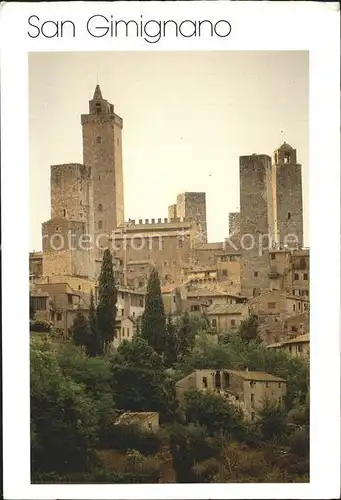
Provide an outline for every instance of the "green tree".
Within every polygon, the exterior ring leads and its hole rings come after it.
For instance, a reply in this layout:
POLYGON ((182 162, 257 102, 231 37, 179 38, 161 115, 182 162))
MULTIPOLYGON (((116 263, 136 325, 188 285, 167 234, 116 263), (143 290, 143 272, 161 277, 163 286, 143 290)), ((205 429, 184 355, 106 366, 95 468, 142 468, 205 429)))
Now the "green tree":
POLYGON ((259 335, 259 326, 257 318, 252 315, 242 322, 239 328, 239 333, 242 340, 246 343, 254 342, 259 343, 261 342, 261 339, 259 335))
POLYGON ((183 316, 182 316, 178 333, 179 355, 182 358, 188 354, 194 346, 195 340, 195 334, 192 329, 191 324, 190 318, 187 310, 183 316))
POLYGON ((97 356, 103 354, 103 348, 99 332, 97 321, 97 316, 95 307, 94 302, 94 297, 92 289, 91 291, 90 299, 89 320, 90 334, 87 348, 87 352, 88 356, 92 357, 97 356))
POLYGON ((112 255, 109 249, 106 249, 103 255, 103 258, 101 270, 99 278, 99 289, 97 311, 97 321, 98 329, 102 344, 103 351, 107 352, 108 345, 112 342, 115 336, 116 319, 117 309, 116 305, 117 301, 117 286, 113 270, 113 262, 112 255))
POLYGON ((161 291, 160 282, 157 270, 154 267, 149 277, 147 289, 145 308, 141 320, 141 335, 156 352, 160 355, 164 353, 166 344, 166 319, 161 291))
POLYGON ((185 392, 185 409, 187 421, 199 424, 205 426, 209 434, 222 434, 229 435, 233 437, 239 437, 245 429, 242 423, 242 415, 236 407, 227 403, 220 395, 206 394, 196 390, 185 392))
POLYGON ((89 343, 90 333, 89 325, 88 321, 84 315, 81 311, 77 311, 77 313, 72 326, 72 339, 73 343, 77 346, 81 346, 87 348, 89 343))
POLYGON ((271 440, 275 438, 280 437, 283 433, 285 429, 285 423, 286 415, 282 407, 275 402, 268 399, 265 399, 259 412, 259 422, 261 431, 264 439, 267 440, 271 440))
POLYGON ((178 357, 178 339, 176 329, 176 325, 174 325, 171 314, 167 315, 166 333, 167 332, 164 357, 166 367, 170 367, 174 365, 177 361, 178 357))
POLYGON ((49 350, 40 342, 31 342, 30 384, 31 394, 31 448, 32 478, 33 482, 43 473, 53 473, 60 475, 70 472, 85 472, 92 468, 94 459, 93 452, 96 443, 98 428, 98 414, 91 401, 87 396, 82 386, 63 373, 59 367, 55 352, 49 350))
POLYGON ((131 342, 125 341, 121 344, 111 362, 112 376, 112 386, 116 407, 120 409, 135 411, 156 411, 160 412, 160 417, 165 420, 173 417, 176 408, 175 389, 174 382, 168 375, 165 370, 162 359, 145 340, 140 337, 134 337, 131 342))

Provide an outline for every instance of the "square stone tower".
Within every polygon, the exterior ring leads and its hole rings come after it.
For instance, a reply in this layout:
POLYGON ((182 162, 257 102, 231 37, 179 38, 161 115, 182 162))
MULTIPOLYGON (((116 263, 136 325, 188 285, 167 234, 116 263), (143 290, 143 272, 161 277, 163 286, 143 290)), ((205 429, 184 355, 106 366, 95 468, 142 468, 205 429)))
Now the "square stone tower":
POLYGON ((43 270, 43 276, 75 276, 92 279, 94 275, 93 241, 94 231, 93 206, 93 196, 91 171, 89 167, 79 164, 51 165, 51 219, 42 224, 43 270))
POLYGON ((96 247, 108 247, 108 240, 115 229, 124 222, 124 198, 122 152, 122 136, 123 120, 114 111, 114 106, 102 97, 101 89, 97 84, 94 94, 93 99, 89 101, 89 113, 81 115, 81 120, 83 136, 83 163, 91 168, 93 187, 94 218, 96 241, 96 247))
POLYGON ((298 247, 303 247, 303 210, 301 165, 297 163, 296 152, 290 145, 284 142, 281 147, 274 151, 273 171, 274 209, 275 230, 278 244, 282 246, 286 243, 290 248, 294 247, 296 241, 298 247))
POLYGON ((198 243, 207 243, 207 231, 206 208, 206 192, 185 192, 177 196, 177 202, 176 207, 177 217, 180 218, 186 219, 186 221, 197 224, 198 230, 197 239, 196 237, 198 243))
POLYGON ((267 290, 269 282, 268 274, 269 270, 269 260, 268 249, 273 245, 274 229, 272 182, 271 156, 254 154, 252 156, 240 156, 240 233, 241 263, 241 294, 250 297, 255 296, 267 290))

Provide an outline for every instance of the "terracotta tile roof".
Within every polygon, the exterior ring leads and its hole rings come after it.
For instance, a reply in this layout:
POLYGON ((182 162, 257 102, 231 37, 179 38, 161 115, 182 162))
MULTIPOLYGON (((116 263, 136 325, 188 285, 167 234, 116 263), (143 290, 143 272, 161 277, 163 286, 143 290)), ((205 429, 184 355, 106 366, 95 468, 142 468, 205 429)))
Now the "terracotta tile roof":
POLYGON ((306 342, 310 342, 310 335, 311 334, 307 333, 295 337, 295 338, 282 342, 282 344, 288 344, 306 342))
POLYGON ((191 297, 196 298, 210 296, 210 297, 217 296, 223 296, 227 297, 229 295, 225 292, 217 290, 213 290, 206 288, 198 288, 195 290, 188 291, 187 296, 189 298, 191 297))
POLYGON ((242 314, 246 309, 244 304, 212 304, 207 310, 206 314, 209 315, 221 315, 238 314, 242 314))

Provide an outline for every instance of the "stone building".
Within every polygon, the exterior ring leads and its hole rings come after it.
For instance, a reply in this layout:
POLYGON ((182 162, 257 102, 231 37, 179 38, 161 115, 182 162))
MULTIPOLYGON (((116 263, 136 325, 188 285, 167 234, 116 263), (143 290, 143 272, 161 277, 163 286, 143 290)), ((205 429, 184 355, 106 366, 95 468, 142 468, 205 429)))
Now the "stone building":
POLYGON ((248 308, 246 304, 240 303, 227 303, 225 304, 213 304, 207 309, 206 314, 209 321, 213 329, 217 331, 226 331, 230 329, 238 328, 242 322, 248 317, 248 308))
POLYGON ((66 164, 64 165, 56 165, 51 167, 51 219, 42 224, 42 246, 43 250, 42 269, 42 276, 77 276, 92 279, 95 271, 94 267, 93 246, 90 239, 93 234, 93 206, 91 169, 81 164, 66 164))
POLYGON ((268 250, 272 243, 274 222, 273 215, 273 201, 271 189, 271 156, 254 154, 240 157, 240 230, 241 234, 240 247, 242 255, 241 264, 241 294, 251 297, 268 290, 268 269, 269 263, 268 250))
POLYGON ((274 160, 272 170, 274 190, 274 208, 275 231, 277 235, 277 241, 279 245, 284 245, 290 241, 297 244, 298 248, 303 246, 303 213, 301 165, 297 164, 296 154, 296 150, 285 142, 274 153, 274 160))
POLYGON ((267 345, 267 348, 272 349, 278 349, 287 353, 295 357, 303 359, 308 359, 310 354, 310 343, 309 332, 284 341, 278 343, 267 345))
POLYGON ((96 85, 93 99, 89 101, 89 113, 81 116, 83 143, 83 163, 91 168, 93 187, 93 203, 95 235, 99 239, 102 246, 107 246, 107 235, 111 236, 111 234, 119 225, 124 223, 124 198, 123 175, 122 144, 123 119, 115 113, 113 105, 103 98, 99 85, 96 85))
POLYGON ((197 370, 177 382, 175 386, 176 391, 176 395, 180 405, 184 405, 186 392, 193 390, 198 390, 206 393, 217 394, 224 398, 230 403, 241 409, 246 420, 255 420, 259 411, 266 400, 282 405, 286 394, 286 381, 281 378, 262 371, 236 370, 221 370, 203 369, 197 370))

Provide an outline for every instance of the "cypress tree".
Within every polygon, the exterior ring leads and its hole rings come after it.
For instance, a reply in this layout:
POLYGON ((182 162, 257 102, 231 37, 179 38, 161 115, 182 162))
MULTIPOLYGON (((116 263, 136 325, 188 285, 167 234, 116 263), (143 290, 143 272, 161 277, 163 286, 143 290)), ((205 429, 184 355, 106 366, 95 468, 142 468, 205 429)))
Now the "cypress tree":
POLYGON ((165 366, 170 367, 177 362, 178 356, 178 340, 177 336, 176 327, 173 322, 170 312, 167 317, 166 332, 165 357, 165 366))
POLYGON ((193 347, 195 342, 195 333, 193 332, 188 312, 186 311, 184 315, 182 316, 180 326, 178 333, 179 353, 180 357, 185 357, 193 347))
POLYGON ((103 255, 103 259, 99 279, 99 290, 97 310, 97 321, 98 329, 104 352, 106 352, 109 344, 112 342, 116 334, 115 330, 117 309, 116 305, 117 301, 117 286, 113 270, 113 262, 112 255, 109 249, 106 249, 103 255))
POLYGON ((161 355, 165 352, 166 336, 166 319, 161 291, 160 282, 157 270, 154 267, 148 279, 145 309, 141 319, 141 337, 145 339, 150 346, 153 347, 156 352, 161 355))
POLYGON ((87 354, 92 357, 99 355, 103 353, 103 346, 99 334, 97 322, 96 309, 95 310, 93 291, 91 290, 90 300, 89 319, 90 334, 89 341, 87 348, 87 354))
POLYGON ((78 311, 74 320, 72 328, 72 339, 73 343, 77 346, 82 346, 87 347, 89 342, 90 333, 89 324, 86 318, 82 312, 78 311))

